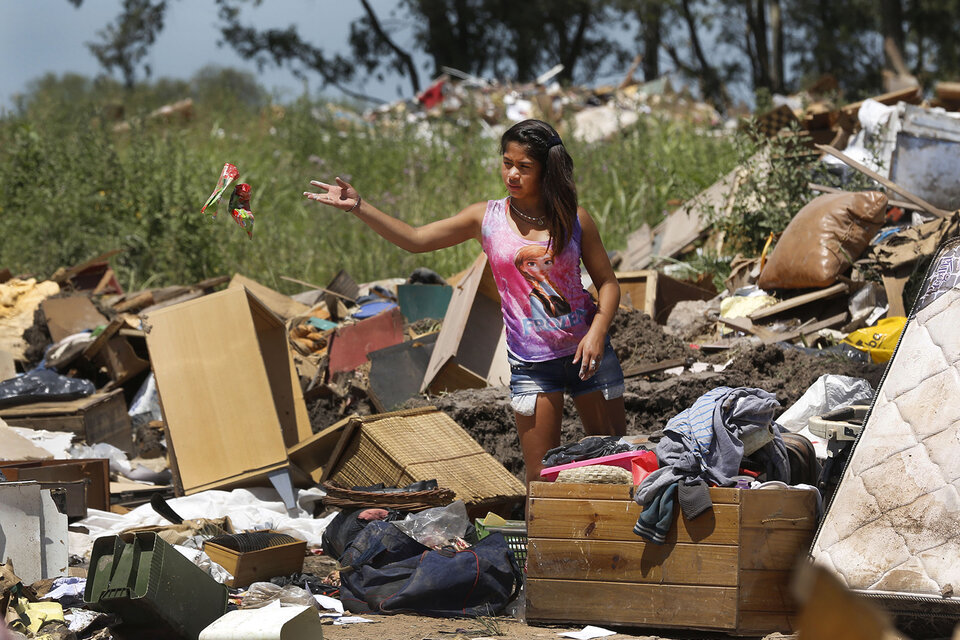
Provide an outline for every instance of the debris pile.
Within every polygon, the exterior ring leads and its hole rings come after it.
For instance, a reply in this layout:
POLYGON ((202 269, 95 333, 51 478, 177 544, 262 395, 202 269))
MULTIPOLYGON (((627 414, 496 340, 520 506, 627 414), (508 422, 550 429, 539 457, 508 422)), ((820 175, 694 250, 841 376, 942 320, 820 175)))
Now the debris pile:
MULTIPOLYGON (((240 274, 126 293, 110 268, 111 252, 43 278, 0 276, 0 528, 0 560, 0 590, 8 626, 22 635, 91 638, 158 632, 181 638, 224 638, 252 623, 305 630, 359 619, 346 615, 411 611, 440 616, 514 612, 516 587, 524 581, 527 620, 709 629, 748 634, 793 630, 797 605, 784 593, 795 556, 813 548, 816 564, 840 571, 846 588, 882 596, 896 613, 915 613, 932 597, 945 614, 955 610, 956 529, 936 524, 960 520, 951 491, 957 479, 956 329, 960 212, 956 157, 960 136, 955 86, 943 85, 933 107, 913 88, 837 109, 816 95, 785 102, 759 120, 766 136, 809 134, 835 187, 811 182, 809 202, 791 204, 791 223, 758 256, 737 256, 725 283, 677 262, 706 244, 723 249, 712 222, 738 198, 739 175, 784 161, 772 154, 735 171, 649 228, 638 229, 615 259, 622 306, 609 333, 624 370, 628 436, 620 442, 583 440, 571 399, 565 405, 562 439, 568 457, 527 490, 508 392, 509 370, 496 285, 483 254, 461 274, 413 273, 361 285, 343 270, 322 287, 287 277, 305 290, 290 297, 240 274)), ((507 89, 472 78, 443 77, 418 98, 422 110, 400 103, 367 114, 368 123, 382 127, 403 118, 475 117, 490 125, 528 117, 572 118, 583 139, 600 139, 651 107, 715 125, 716 114, 684 103, 663 84, 625 84, 607 93, 538 84, 507 89)))

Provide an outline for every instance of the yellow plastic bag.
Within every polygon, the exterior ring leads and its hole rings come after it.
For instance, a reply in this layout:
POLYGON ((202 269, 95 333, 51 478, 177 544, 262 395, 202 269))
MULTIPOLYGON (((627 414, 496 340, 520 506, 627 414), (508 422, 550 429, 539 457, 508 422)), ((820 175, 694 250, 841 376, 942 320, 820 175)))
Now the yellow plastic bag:
POLYGON ((884 363, 890 360, 907 320, 907 317, 895 316, 882 319, 875 325, 857 330, 847 335, 843 342, 847 343, 858 349, 869 353, 874 363, 884 363))

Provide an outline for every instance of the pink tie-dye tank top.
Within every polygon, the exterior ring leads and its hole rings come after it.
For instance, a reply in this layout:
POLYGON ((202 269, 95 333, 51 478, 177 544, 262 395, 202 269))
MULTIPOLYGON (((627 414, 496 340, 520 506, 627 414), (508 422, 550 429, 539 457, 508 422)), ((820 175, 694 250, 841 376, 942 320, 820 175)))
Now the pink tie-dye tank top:
POLYGON ((526 361, 543 361, 573 354, 588 330, 596 312, 595 303, 582 286, 580 269, 582 233, 579 220, 575 219, 570 239, 560 256, 554 256, 546 241, 530 241, 523 238, 510 226, 507 216, 507 199, 488 201, 482 225, 482 247, 487 257, 500 294, 508 351, 519 359, 526 361))

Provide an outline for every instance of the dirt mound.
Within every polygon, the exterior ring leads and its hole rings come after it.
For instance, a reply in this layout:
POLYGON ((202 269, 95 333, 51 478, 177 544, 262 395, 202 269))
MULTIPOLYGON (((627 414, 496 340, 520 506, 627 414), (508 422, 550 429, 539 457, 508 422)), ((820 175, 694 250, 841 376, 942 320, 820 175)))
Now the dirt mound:
MULTIPOLYGON (((797 349, 778 346, 745 344, 709 359, 718 363, 732 360, 723 371, 687 372, 679 376, 656 375, 631 377, 626 380, 624 399, 627 412, 627 434, 655 434, 675 415, 692 404, 701 395, 718 386, 761 388, 775 394, 785 411, 824 373, 865 378, 876 388, 883 374, 884 366, 856 363, 842 356, 810 354, 797 349)), ((458 391, 431 398, 413 398, 404 407, 434 405, 449 415, 512 473, 523 479, 523 463, 512 410, 509 404, 509 391, 505 386, 458 391)), ((680 358, 697 357, 698 352, 676 337, 668 335, 645 313, 620 311, 608 334, 624 369, 680 358)), ((342 387, 350 392, 314 402, 309 409, 314 430, 328 426, 349 412, 368 413, 373 409, 360 397, 358 384, 340 380, 342 387)), ((570 443, 584 436, 572 399, 565 400, 561 442, 570 443)))
POLYGON ((656 323, 649 315, 639 311, 626 311, 622 309, 616 315, 608 332, 611 342, 624 370, 627 371, 635 367, 652 364, 668 360, 695 356, 696 352, 678 337, 666 334, 661 326, 656 323))

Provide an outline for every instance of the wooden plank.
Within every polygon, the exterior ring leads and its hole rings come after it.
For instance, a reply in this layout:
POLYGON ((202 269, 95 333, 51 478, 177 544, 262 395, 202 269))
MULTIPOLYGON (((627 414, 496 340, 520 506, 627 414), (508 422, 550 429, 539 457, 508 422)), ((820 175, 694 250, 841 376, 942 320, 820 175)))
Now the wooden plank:
POLYGON ((847 283, 838 283, 829 287, 790 298, 772 306, 761 309, 748 315, 748 318, 753 321, 772 316, 814 301, 826 299, 847 292, 848 288, 847 283))
POLYGON ((774 632, 793 633, 798 627, 798 617, 795 613, 775 612, 740 611, 737 627, 732 635, 756 636, 769 634, 774 632))
POLYGON ((279 318, 273 318, 268 336, 280 340, 271 346, 262 342, 256 325, 264 322, 262 315, 253 311, 254 302, 243 287, 231 288, 152 313, 146 318, 147 342, 168 432, 176 450, 180 478, 187 493, 222 485, 221 481, 287 465, 286 445, 279 412, 288 408, 277 405, 275 385, 290 384, 290 370, 270 379, 264 346, 273 354, 280 344, 280 355, 287 359, 285 331, 279 318))
POLYGON ((715 586, 736 586, 738 580, 737 559, 739 549, 735 546, 692 544, 660 545, 638 542, 565 540, 528 538, 527 577, 532 578, 614 581, 636 583, 706 585, 715 586))
POLYGON ((960 101, 960 82, 939 81, 935 85, 934 90, 937 97, 943 100, 952 101, 960 101))
POLYGON ((899 194, 908 200, 915 203, 934 216, 942 218, 949 217, 952 212, 942 210, 876 172, 850 158, 836 149, 828 145, 816 145, 817 149, 836 157, 851 167, 857 170, 886 187, 886 188, 899 194))
POLYGON ((429 388, 430 393, 436 395, 446 392, 464 389, 481 388, 488 386, 485 379, 457 363, 455 356, 449 359, 434 376, 429 388))
POLYGON ((250 292, 274 313, 284 320, 304 314, 309 310, 307 306, 258 282, 237 273, 232 277, 227 288, 241 287, 245 288, 250 292))
POLYGON ((341 432, 345 427, 350 419, 346 418, 322 430, 294 446, 287 449, 288 457, 290 461, 312 477, 314 481, 319 483, 335 449, 341 437, 341 432))
POLYGON ((686 358, 677 358, 659 362, 649 365, 640 367, 636 367, 625 370, 623 373, 624 379, 661 371, 679 366, 684 366, 688 363, 686 358))
POLYGON ((733 329, 756 336, 766 343, 776 342, 778 334, 764 327, 754 325, 752 321, 746 317, 739 317, 731 318, 720 316, 718 319, 719 322, 733 329))
POLYGON ((910 274, 910 269, 902 269, 892 274, 882 274, 881 278, 889 304, 888 315, 890 317, 907 315, 903 297, 903 293, 910 274), (903 272, 907 275, 898 275, 903 272))
POLYGON ((104 329, 84 350, 82 356, 90 361, 125 324, 121 318, 117 317, 110 321, 104 329))
MULTIPOLYGON (((893 105, 901 101, 907 102, 913 104, 919 104, 922 99, 922 90, 918 87, 909 87, 907 88, 878 95, 872 97, 872 99, 885 105, 893 105)), ((840 109, 844 114, 856 116, 864 101, 859 101, 844 106, 840 109)))
POLYGON ((771 339, 764 339, 765 343, 790 341, 794 339, 811 335, 822 329, 828 328, 842 324, 848 319, 848 313, 845 311, 818 322, 804 324, 791 331, 775 334, 771 339))
POLYGON ((752 611, 781 612, 796 613, 797 604, 792 595, 790 587, 791 571, 741 571, 738 602, 740 611, 752 611))
POLYGON ((798 529, 764 529, 752 527, 741 528, 740 545, 740 568, 752 570, 789 570, 794 568, 798 560, 802 559, 811 546, 814 534, 814 530, 798 529))
POLYGON ((46 318, 47 325, 52 341, 58 342, 73 334, 88 330, 92 330, 99 326, 107 325, 109 321, 95 307, 89 297, 82 295, 75 295, 59 298, 48 298, 42 301, 40 306, 46 318))
POLYGON ((16 366, 13 354, 8 351, 0 349, 0 382, 7 380, 16 376, 16 366))
MULTIPOLYGON (((532 482, 529 488, 529 497, 534 498, 565 498, 599 500, 632 500, 634 490, 631 485, 548 482, 532 482)), ((710 495, 714 504, 739 504, 741 491, 733 488, 716 488, 710 488, 710 495)))
MULTIPOLYGON (((808 183, 807 187, 813 191, 829 194, 836 193, 854 193, 849 191, 814 183, 808 183)), ((916 211, 922 210, 922 207, 914 203, 898 200, 888 198, 887 205, 898 207, 905 210, 916 211)))
POLYGON ((758 490, 744 491, 741 497, 741 526, 746 527, 753 527, 765 529, 792 529, 810 531, 816 526, 816 494, 812 491, 795 489, 793 490, 758 490))
POLYGON ((66 402, 46 402, 21 405, 0 410, 0 416, 8 425, 55 431, 65 431, 77 434, 89 444, 104 442, 114 445, 128 453, 132 453, 132 439, 131 424, 122 390, 118 389, 108 393, 98 393, 88 397, 66 402))
POLYGON ((728 587, 691 586, 681 585, 656 585, 610 582, 589 582, 539 579, 531 578, 526 581, 526 619, 533 622, 569 622, 578 624, 593 623, 603 625, 616 624, 638 626, 679 627, 694 629, 734 629, 736 625, 736 589, 728 587))
POLYGON ((633 486, 624 484, 594 484, 551 482, 532 482, 529 486, 529 498, 563 498, 582 499, 588 497, 592 500, 622 500, 629 501, 633 499, 633 486))
MULTIPOLYGON (((528 506, 527 524, 529 537, 554 538, 569 540, 607 540, 636 541, 641 539, 632 531, 642 508, 634 502, 607 500, 569 500, 544 498, 530 500, 528 506)), ((706 544, 738 544, 739 506, 716 504, 713 509, 692 520, 681 518, 678 508, 675 514, 675 521, 667 538, 667 544, 678 542, 696 542, 706 544)))

